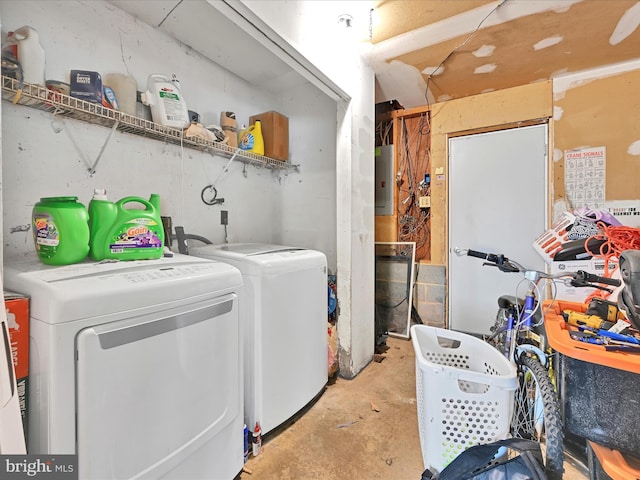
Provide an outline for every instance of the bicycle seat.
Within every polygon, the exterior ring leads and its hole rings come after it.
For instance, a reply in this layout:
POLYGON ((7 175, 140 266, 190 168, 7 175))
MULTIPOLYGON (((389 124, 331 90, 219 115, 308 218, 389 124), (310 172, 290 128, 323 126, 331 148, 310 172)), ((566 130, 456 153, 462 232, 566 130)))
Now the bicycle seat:
POLYGON ((624 286, 618 297, 618 307, 626 313, 627 317, 634 327, 640 330, 640 250, 625 250, 620 254, 619 261, 619 265, 621 276, 624 286))

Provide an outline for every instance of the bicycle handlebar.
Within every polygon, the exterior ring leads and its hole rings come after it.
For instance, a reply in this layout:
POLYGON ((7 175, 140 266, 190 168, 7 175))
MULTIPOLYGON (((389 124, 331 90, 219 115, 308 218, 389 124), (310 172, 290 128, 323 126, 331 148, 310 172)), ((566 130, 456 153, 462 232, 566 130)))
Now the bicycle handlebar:
POLYGON ((607 285, 616 286, 616 287, 621 285, 621 280, 612 278, 599 276, 580 270, 575 273, 574 279, 571 281, 571 285, 576 287, 587 286, 592 283, 598 283, 607 285))
MULTIPOLYGON (((570 284, 575 287, 591 287, 605 290, 609 290, 597 284, 615 286, 619 286, 622 284, 621 280, 592 274, 582 270, 574 272, 564 272, 553 275, 538 271, 530 271, 535 273, 541 278, 553 279, 567 277, 571 278, 570 284)), ((487 253, 469 249, 466 249, 466 255, 486 260, 482 265, 489 266, 495 266, 500 270, 507 273, 518 272, 525 273, 529 271, 514 261, 512 261, 502 254, 487 253)), ((465 250, 455 251, 460 255, 465 250)))
POLYGON ((483 264, 489 266, 494 266, 498 267, 502 271, 508 273, 517 272, 522 271, 522 268, 514 262, 511 262, 508 258, 501 254, 493 254, 467 249, 467 255, 488 261, 483 264))

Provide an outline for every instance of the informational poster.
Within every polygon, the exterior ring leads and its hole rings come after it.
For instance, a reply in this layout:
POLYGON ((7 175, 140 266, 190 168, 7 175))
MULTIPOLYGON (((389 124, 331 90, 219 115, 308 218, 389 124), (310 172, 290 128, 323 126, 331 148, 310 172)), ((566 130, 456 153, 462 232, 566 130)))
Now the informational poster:
POLYGON ((604 209, 605 193, 606 153, 606 146, 599 147, 569 150, 565 150, 564 154, 565 164, 565 190, 568 201, 572 208, 577 209, 583 207, 594 209, 604 209))

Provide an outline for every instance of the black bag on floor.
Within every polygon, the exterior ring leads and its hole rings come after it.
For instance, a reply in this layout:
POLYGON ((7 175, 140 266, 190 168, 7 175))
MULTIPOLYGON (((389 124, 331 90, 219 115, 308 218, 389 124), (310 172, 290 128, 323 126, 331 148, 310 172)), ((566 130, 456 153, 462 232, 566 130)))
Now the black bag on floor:
POLYGON ((511 438, 487 444, 474 446, 461 453, 439 474, 435 474, 427 469, 422 475, 422 480, 546 480, 540 446, 538 442, 523 439, 511 438), (495 457, 501 447, 509 449, 508 455, 496 460, 495 457))

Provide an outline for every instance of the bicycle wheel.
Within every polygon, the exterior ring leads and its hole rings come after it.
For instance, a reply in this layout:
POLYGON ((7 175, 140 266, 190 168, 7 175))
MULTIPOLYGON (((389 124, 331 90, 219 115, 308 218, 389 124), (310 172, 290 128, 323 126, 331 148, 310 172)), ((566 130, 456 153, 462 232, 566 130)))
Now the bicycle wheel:
POLYGON ((515 437, 533 440, 540 442, 545 462, 545 472, 549 480, 561 479, 563 471, 564 452, 563 437, 563 428, 558 400, 549 373, 536 359, 523 354, 519 357, 518 366, 519 385, 515 393, 515 405, 511 427, 511 434, 515 437))

